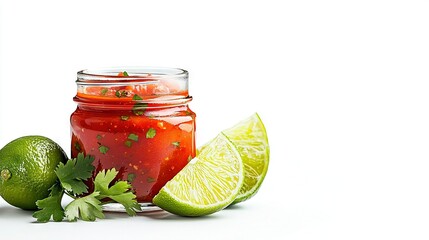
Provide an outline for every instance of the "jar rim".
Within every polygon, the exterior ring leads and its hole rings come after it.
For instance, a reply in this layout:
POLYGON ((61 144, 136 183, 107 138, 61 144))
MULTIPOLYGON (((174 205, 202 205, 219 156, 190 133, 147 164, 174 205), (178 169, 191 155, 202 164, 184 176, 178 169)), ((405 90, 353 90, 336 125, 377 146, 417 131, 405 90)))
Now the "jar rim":
POLYGON ((157 81, 159 79, 188 79, 188 71, 180 68, 158 67, 152 67, 136 66, 132 67, 126 66, 128 67, 112 67, 85 69, 77 72, 77 78, 76 82, 79 84, 114 84, 127 82, 129 81, 134 83, 139 82, 145 83, 157 81), (128 76, 118 76, 118 74, 125 71, 130 75, 128 76))
POLYGON ((158 102, 163 102, 175 100, 182 100, 189 97, 188 86, 188 71, 179 68, 157 67, 113 67, 109 68, 103 68, 82 70, 77 73, 77 94, 75 100, 79 101, 85 99, 92 101, 122 102, 131 101, 158 102))

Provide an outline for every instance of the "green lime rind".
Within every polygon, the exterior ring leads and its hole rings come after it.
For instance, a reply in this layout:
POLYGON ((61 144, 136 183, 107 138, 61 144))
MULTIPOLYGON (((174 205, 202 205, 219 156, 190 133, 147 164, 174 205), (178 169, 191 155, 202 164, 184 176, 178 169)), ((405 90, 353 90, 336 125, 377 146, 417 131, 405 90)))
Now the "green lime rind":
POLYGON ((49 195, 49 188, 57 181, 57 177, 55 173, 55 169, 59 162, 63 162, 67 161, 67 156, 59 145, 50 139, 42 136, 26 136, 14 140, 3 147, 0 151, 0 194, 6 202, 14 206, 27 210, 33 210, 37 209, 36 201, 45 198, 49 195))
POLYGON ((268 138, 265 127, 259 115, 256 113, 232 127, 222 132, 236 145, 243 161, 245 177, 243 185, 237 197, 232 204, 236 204, 247 200, 255 196, 262 184, 268 171, 270 152, 268 138))
POLYGON ((214 139, 200 152, 199 156, 195 158, 171 180, 167 183, 153 199, 153 203, 165 210, 171 213, 182 216, 202 216, 214 213, 223 209, 232 203, 238 195, 244 180, 243 164, 239 153, 234 145, 225 135, 221 133, 214 139))
POLYGON ((217 204, 209 205, 201 206, 203 205, 196 205, 189 202, 184 201, 176 197, 172 193, 165 189, 161 189, 160 191, 153 200, 154 204, 166 211, 180 216, 195 217, 208 215, 219 211, 230 205, 233 200, 226 203, 217 204))

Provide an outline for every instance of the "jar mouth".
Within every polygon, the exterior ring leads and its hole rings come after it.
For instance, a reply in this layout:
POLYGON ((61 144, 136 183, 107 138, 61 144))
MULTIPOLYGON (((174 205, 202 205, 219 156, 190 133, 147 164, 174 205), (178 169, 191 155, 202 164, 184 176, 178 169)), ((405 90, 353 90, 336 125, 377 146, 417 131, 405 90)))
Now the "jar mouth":
POLYGON ((154 101, 159 100, 164 101, 169 100, 184 99, 189 97, 188 90, 188 71, 178 68, 154 67, 111 67, 113 68, 88 69, 77 72, 77 92, 76 99, 93 99, 109 101, 125 101, 129 100, 148 101, 154 101))
POLYGON ((136 82, 141 81, 146 84, 149 81, 156 81, 160 79, 188 79, 188 71, 180 68, 154 67, 110 67, 112 68, 89 69, 82 70, 77 72, 77 84, 114 84, 129 81, 136 82), (126 72, 128 76, 121 76, 120 73, 123 73, 126 72))

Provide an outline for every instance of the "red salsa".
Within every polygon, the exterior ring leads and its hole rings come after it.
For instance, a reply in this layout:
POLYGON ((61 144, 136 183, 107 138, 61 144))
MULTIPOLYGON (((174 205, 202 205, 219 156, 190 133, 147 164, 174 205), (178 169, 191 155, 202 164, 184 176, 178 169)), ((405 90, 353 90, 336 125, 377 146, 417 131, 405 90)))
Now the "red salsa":
MULTIPOLYGON (((151 202, 153 198, 165 184, 177 174, 195 155, 195 114, 188 108, 188 103, 192 98, 188 96, 187 83, 187 74, 186 70, 174 69, 179 72, 171 77, 169 71, 166 77, 163 69, 148 71, 132 69, 125 71, 112 71, 94 74, 87 71, 78 72, 78 92, 74 99, 78 104, 76 111, 71 116, 71 133, 72 137, 71 146, 72 157, 76 157, 79 152, 96 157, 93 165, 97 168, 94 174, 103 169, 117 168, 119 178, 130 182, 139 202, 151 202), (186 83, 183 76, 176 77, 181 74, 186 74, 186 83)), ((87 184, 92 189, 92 179, 87 184)))

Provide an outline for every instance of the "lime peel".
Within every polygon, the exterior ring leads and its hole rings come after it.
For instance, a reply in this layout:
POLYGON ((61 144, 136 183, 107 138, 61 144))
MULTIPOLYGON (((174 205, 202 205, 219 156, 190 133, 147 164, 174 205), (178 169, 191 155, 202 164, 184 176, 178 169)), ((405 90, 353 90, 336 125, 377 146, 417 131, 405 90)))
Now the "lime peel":
POLYGON ((7 169, 3 169, 0 173, 1 177, 3 181, 8 181, 6 180, 10 179, 11 175, 10 171, 7 169))
POLYGON ((268 169, 270 154, 270 150, 268 140, 268 138, 265 127, 260 117, 256 112, 254 114, 228 129, 222 132, 236 145, 244 164, 244 171, 245 175, 244 182, 239 194, 233 203, 234 204, 245 201, 253 197, 258 191, 267 173, 268 169))
POLYGON ((234 145, 225 135, 221 133, 207 145, 205 149, 200 152, 199 156, 192 159, 190 163, 162 188, 158 194, 154 197, 153 202, 161 208, 174 214, 185 216, 201 216, 211 214, 220 210, 226 207, 232 203, 238 194, 244 180, 243 164, 239 153, 234 145))

